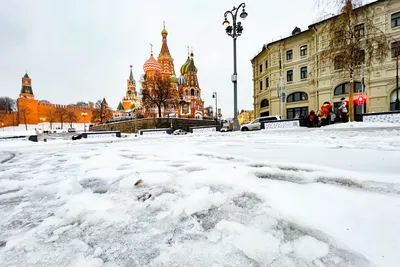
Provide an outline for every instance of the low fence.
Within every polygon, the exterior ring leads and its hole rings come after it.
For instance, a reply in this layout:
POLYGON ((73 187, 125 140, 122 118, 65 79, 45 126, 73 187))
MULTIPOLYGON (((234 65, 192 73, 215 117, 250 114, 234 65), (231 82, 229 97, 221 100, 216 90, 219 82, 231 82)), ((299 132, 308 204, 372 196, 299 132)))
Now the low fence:
POLYGON ((101 131, 97 132, 88 132, 77 134, 73 136, 72 135, 72 140, 78 140, 83 138, 88 139, 102 138, 111 137, 115 137, 120 138, 121 136, 121 132, 119 131, 101 131))
POLYGON ((380 122, 389 123, 400 124, 400 111, 394 111, 390 112, 386 112, 372 113, 362 114, 362 121, 365 122, 380 122))
POLYGON ((203 126, 193 127, 189 127, 189 132, 194 133, 204 133, 215 132, 220 131, 221 127, 219 124, 219 126, 215 125, 210 125, 208 126, 203 126))
POLYGON ((139 135, 164 135, 168 134, 169 136, 173 132, 171 128, 166 128, 164 129, 145 129, 139 130, 139 135))
POLYGON ((282 120, 266 121, 261 124, 261 129, 274 129, 291 128, 306 127, 308 126, 308 122, 307 119, 289 119, 287 120, 282 120))

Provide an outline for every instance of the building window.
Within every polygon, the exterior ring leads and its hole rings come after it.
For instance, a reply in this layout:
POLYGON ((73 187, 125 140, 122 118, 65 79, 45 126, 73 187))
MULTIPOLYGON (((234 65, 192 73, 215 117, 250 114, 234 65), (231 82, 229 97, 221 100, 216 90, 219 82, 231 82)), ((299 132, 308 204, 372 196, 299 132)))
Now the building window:
MULTIPOLYGON (((396 90, 395 90, 394 90, 391 95, 390 100, 390 111, 395 111, 396 109, 396 100, 397 96, 396 94, 396 90)), ((398 91, 399 97, 400 99, 400 89, 397 90, 398 91)))
MULTIPOLYGON (((334 90, 334 95, 338 95, 349 94, 350 88, 350 83, 345 83, 337 86, 334 90)), ((355 82, 354 93, 362 92, 362 86, 361 82, 355 82)))
POLYGON ((287 111, 287 119, 293 119, 302 118, 306 118, 308 115, 308 107, 299 107, 297 108, 288 108, 287 111))
POLYGON ((308 71, 307 67, 301 67, 300 71, 301 77, 301 79, 307 79, 308 75, 308 71))
POLYGON ((267 99, 263 99, 260 104, 260 108, 268 107, 269 105, 269 101, 267 99))
POLYGON ((308 100, 308 95, 306 93, 302 92, 297 92, 290 94, 287 98, 287 102, 295 102, 308 100))
POLYGON ((286 53, 286 60, 292 60, 293 58, 293 50, 288 50, 286 53))
POLYGON ((266 80, 266 88, 269 88, 269 77, 267 77, 266 80))
POLYGON ((268 60, 266 60, 265 63, 265 68, 268 69, 268 60))
POLYGON ((194 96, 195 95, 195 91, 192 87, 191 92, 191 96, 194 96))
POLYGON ((303 45, 305 46, 301 46, 300 49, 300 56, 302 56, 302 57, 307 55, 307 45, 303 45))
POLYGON ((344 65, 343 56, 339 55, 335 57, 334 60, 334 69, 336 70, 340 70, 344 68, 344 65))
POLYGON ((260 64, 259 69, 260 73, 262 73, 262 64, 260 64))
POLYGON ((365 32, 364 24, 358 24, 360 25, 356 25, 354 29, 355 33, 355 35, 356 39, 360 39, 364 38, 365 32))
POLYGON ((395 42, 391 43, 391 54, 392 58, 395 58, 396 56, 400 56, 400 41, 395 42))
POLYGON ((264 90, 263 89, 263 84, 261 80, 260 82, 260 91, 264 90))
POLYGON ((400 25, 400 12, 398 12, 391 15, 391 24, 392 28, 397 27, 399 27, 400 25))
POLYGON ((287 73, 287 82, 292 82, 293 80, 293 70, 288 70, 287 73))

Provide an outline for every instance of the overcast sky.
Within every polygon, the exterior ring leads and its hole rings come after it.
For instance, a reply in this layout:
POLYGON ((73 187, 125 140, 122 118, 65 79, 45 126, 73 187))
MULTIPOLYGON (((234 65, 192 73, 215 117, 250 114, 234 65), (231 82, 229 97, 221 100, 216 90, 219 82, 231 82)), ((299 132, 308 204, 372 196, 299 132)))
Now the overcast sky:
MULTIPOLYGON (((219 98, 219 105, 225 118, 233 115, 233 87, 231 80, 233 69, 233 56, 232 39, 226 35, 222 26, 224 12, 242 2, 229 0, 204 0, 200 1, 186 0, 149 0, 145 1, 133 0, 24 0, 14 1, 0 0, 0 94, 17 98, 21 87, 21 78, 27 69, 32 81, 33 89, 36 99, 61 104, 67 104, 79 101, 93 101, 105 97, 112 108, 116 107, 124 93, 130 65, 133 65, 134 78, 138 81, 143 71, 142 66, 149 57, 151 42, 154 46, 155 57, 159 54, 161 47, 161 32, 164 20, 168 31, 168 45, 173 58, 177 75, 180 67, 187 59, 187 46, 193 47, 200 85, 205 106, 213 104, 212 92, 217 91, 219 98)), ((243 23, 244 29, 243 34, 238 40, 238 109, 253 109, 252 69, 250 61, 263 45, 282 35, 287 35, 297 26, 304 29, 320 16, 314 0, 248 0, 246 10, 249 15, 243 23)))

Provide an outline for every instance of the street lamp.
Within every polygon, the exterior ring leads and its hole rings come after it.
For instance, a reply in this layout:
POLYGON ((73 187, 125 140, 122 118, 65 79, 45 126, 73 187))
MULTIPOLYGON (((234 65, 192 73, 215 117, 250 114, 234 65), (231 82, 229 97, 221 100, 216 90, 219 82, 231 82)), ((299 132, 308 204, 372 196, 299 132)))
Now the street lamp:
POLYGON ((215 119, 217 122, 218 118, 218 114, 217 99, 217 92, 213 92, 213 93, 212 97, 215 98, 215 119))
POLYGON ((82 112, 81 114, 84 118, 84 132, 86 132, 86 127, 85 120, 86 122, 85 117, 87 116, 87 112, 82 112))
POLYGON ((400 91, 399 84, 399 63, 400 49, 396 49, 396 95, 395 106, 395 110, 400 110, 399 89, 400 91))
POLYGON ((246 7, 245 3, 241 3, 237 8, 235 7, 231 10, 226 11, 224 14, 224 18, 223 25, 228 36, 233 38, 234 62, 234 72, 232 76, 232 81, 234 85, 234 110, 233 127, 233 131, 238 131, 240 128, 238 121, 237 112, 237 71, 236 48, 236 39, 242 34, 243 28, 241 22, 237 22, 237 15, 240 8, 242 8, 242 13, 241 11, 240 17, 244 20, 248 15, 244 8, 246 7), (231 27, 229 20, 226 18, 229 13, 232 17, 233 24, 231 27))

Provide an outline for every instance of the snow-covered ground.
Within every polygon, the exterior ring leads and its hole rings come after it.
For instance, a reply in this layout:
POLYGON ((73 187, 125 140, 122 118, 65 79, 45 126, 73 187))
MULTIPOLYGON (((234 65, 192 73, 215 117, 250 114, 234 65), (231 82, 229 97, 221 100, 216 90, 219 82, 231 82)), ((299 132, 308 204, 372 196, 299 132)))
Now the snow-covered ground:
POLYGON ((127 266, 398 266, 400 259, 400 129, 368 129, 348 126, 347 130, 326 127, 322 129, 269 130, 256 132, 220 133, 180 136, 134 137, 115 139, 39 142, 17 141, 0 143, 0 266, 101 266, 106 267, 127 266))

